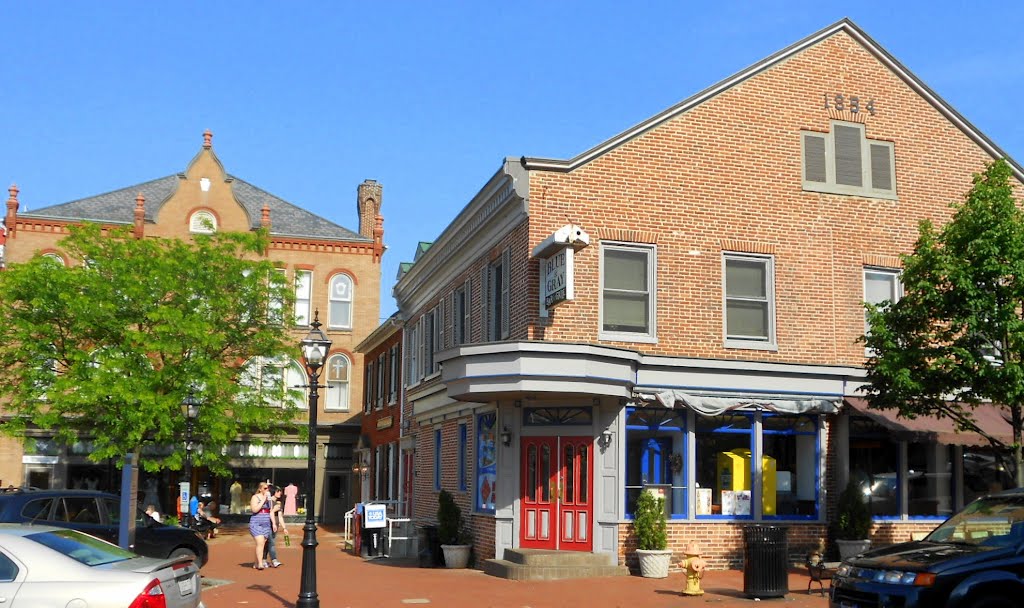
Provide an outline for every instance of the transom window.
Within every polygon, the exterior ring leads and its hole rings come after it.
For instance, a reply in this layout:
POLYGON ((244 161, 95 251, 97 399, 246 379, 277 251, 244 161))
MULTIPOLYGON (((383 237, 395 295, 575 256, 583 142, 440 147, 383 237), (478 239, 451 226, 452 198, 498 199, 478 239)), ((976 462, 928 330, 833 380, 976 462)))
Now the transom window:
POLYGON ((215 215, 208 211, 200 210, 192 214, 189 224, 190 233, 211 234, 217 231, 217 223, 215 215))
POLYGON ((656 264, 655 247, 648 245, 612 243, 603 244, 601 251, 601 267, 602 285, 599 339, 606 340, 652 342, 656 341, 655 312, 655 272, 656 264))
POLYGON ((726 253, 723 260, 724 272, 724 317, 726 346, 742 348, 774 348, 776 339, 774 329, 774 266, 772 257, 748 254, 726 253))
POLYGON ((810 191, 867 196, 879 198, 896 198, 894 152, 893 143, 866 138, 864 124, 834 121, 831 133, 802 132, 803 164, 803 189, 810 191))
POLYGON ((590 425, 593 421, 592 409, 588 407, 532 407, 524 409, 523 422, 524 426, 551 425, 590 425))
POLYGON ((337 274, 330 280, 329 299, 329 328, 352 329, 353 280, 347 274, 337 274))

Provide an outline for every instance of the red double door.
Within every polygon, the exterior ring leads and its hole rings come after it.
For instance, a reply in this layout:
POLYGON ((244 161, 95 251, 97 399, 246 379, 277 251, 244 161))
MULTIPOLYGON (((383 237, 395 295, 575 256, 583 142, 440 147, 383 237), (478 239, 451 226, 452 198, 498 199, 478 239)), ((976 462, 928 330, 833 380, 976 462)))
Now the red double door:
POLYGON ((522 437, 521 442, 522 463, 521 468, 522 489, 521 493, 520 544, 523 548, 592 551, 593 505, 592 493, 593 441, 590 437, 522 437))

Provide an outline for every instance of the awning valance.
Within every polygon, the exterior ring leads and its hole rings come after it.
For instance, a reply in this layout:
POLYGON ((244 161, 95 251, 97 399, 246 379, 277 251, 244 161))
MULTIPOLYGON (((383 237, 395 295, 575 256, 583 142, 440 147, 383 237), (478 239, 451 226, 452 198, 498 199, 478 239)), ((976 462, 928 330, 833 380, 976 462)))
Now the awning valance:
POLYGON ((643 390, 639 389, 634 392, 635 396, 644 401, 654 402, 668 408, 685 407, 704 415, 718 415, 728 411, 742 409, 759 409, 784 414, 800 414, 804 413, 821 414, 830 414, 838 411, 839 398, 832 399, 819 397, 796 398, 782 397, 752 396, 751 395, 722 397, 693 395, 679 390, 643 390))
MULTIPOLYGON (((845 402, 854 410, 893 432, 894 437, 902 440, 921 441, 932 441, 945 444, 969 446, 989 446, 988 439, 975 432, 958 430, 956 423, 950 418, 931 416, 921 416, 911 419, 899 416, 898 410, 890 409, 871 409, 864 398, 846 397, 845 402)), ((989 404, 982 404, 970 410, 975 422, 986 433, 1007 444, 1012 443, 1012 427, 1005 417, 1002 408, 989 404)))

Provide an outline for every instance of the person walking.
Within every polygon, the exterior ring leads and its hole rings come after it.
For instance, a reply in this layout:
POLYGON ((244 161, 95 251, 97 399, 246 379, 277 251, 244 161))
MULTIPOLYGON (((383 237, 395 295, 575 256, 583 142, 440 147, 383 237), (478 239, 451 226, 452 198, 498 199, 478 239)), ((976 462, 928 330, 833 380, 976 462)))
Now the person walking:
POLYGON ((283 490, 280 486, 271 486, 270 490, 273 498, 273 505, 271 509, 271 532, 266 544, 266 548, 264 554, 264 560, 270 566, 277 568, 282 565, 277 556, 276 542, 276 538, 280 533, 287 537, 288 533, 286 528, 282 498, 283 490), (266 561, 269 556, 269 562, 266 561))
POLYGON ((252 514, 250 518, 249 530, 255 541, 255 559, 253 569, 261 570, 267 567, 264 558, 265 545, 273 530, 273 525, 271 519, 271 512, 273 505, 273 498, 269 490, 269 484, 265 482, 260 482, 256 491, 250 499, 250 509, 252 514))

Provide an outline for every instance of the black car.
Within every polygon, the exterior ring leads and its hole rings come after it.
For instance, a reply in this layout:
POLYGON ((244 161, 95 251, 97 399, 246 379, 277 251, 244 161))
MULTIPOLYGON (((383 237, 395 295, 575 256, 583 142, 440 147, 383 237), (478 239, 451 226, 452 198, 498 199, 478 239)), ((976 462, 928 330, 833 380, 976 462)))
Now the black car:
POLYGON ((834 579, 830 605, 834 608, 892 607, 907 608, 1011 608, 1024 605, 1024 489, 1016 489, 980 498, 946 521, 923 540, 894 545, 869 551, 847 560, 841 565, 834 579))
MULTIPOLYGON (((0 523, 36 523, 69 528, 81 531, 116 544, 118 540, 120 519, 120 498, 113 494, 89 490, 44 490, 24 488, 16 488, 0 491, 0 523)), ((208 562, 208 547, 204 539, 194 530, 159 523, 140 509, 137 508, 134 552, 144 556, 162 558, 186 555, 192 556, 200 568, 208 562)))

